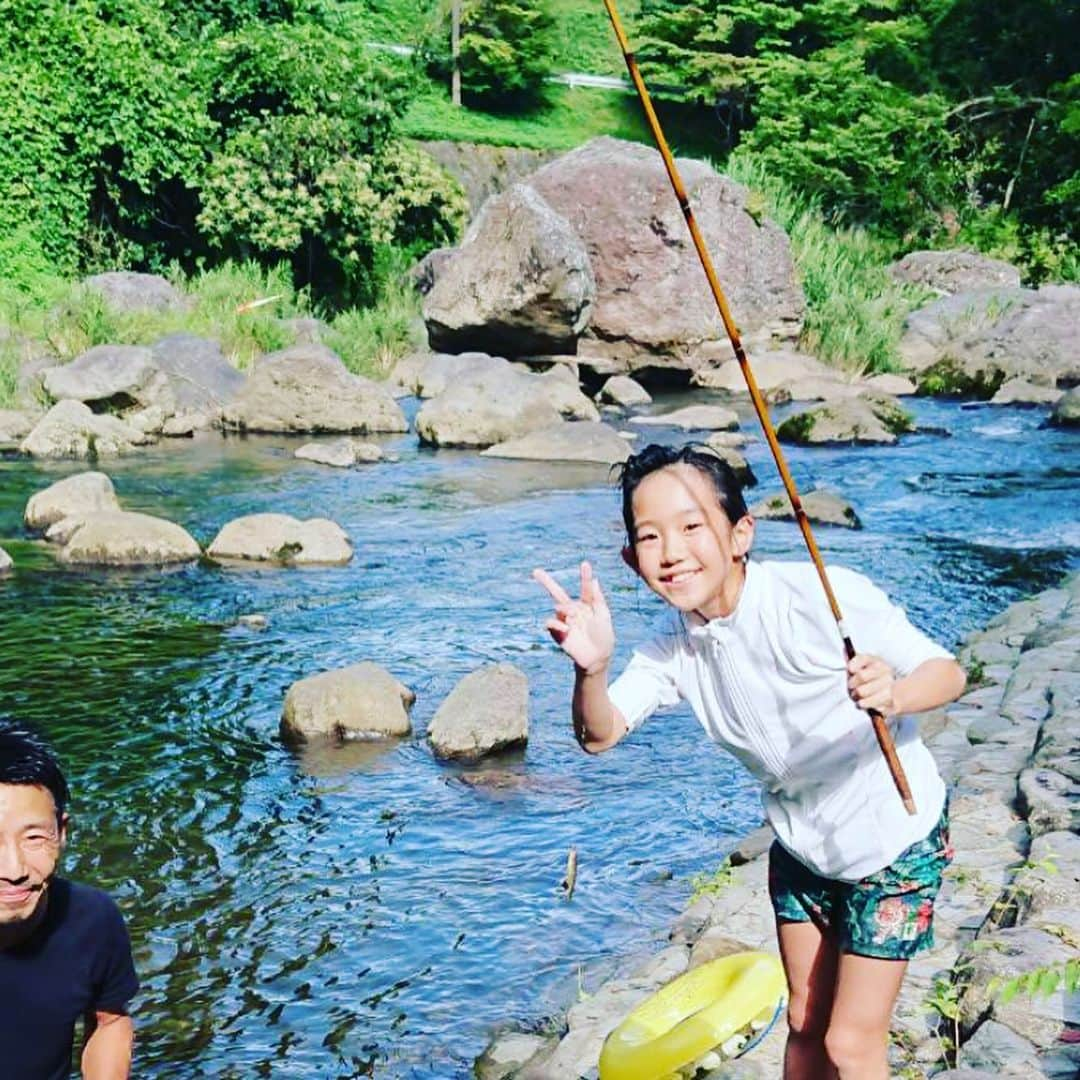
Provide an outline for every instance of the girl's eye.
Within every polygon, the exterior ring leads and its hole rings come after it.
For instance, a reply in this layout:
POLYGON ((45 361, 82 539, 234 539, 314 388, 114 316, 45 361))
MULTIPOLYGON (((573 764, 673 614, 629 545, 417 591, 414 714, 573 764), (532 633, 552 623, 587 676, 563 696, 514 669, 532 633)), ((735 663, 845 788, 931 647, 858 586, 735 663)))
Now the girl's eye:
POLYGON ((701 527, 702 522, 688 522, 684 527, 684 531, 690 532, 695 530, 701 527))
POLYGON ((644 543, 656 539, 656 534, 652 533, 647 533, 643 534, 639 534, 636 541, 638 543, 644 543))

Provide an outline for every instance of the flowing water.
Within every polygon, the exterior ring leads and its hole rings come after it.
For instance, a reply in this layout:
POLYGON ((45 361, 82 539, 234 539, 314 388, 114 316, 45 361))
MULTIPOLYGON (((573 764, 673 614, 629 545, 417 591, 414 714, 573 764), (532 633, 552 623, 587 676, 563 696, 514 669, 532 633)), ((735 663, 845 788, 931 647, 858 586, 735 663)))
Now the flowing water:
MULTIPOLYGON (((233 516, 268 510, 336 519, 355 542, 356 558, 343 569, 239 570, 199 565, 171 572, 68 572, 21 533, 21 512, 30 494, 80 466, 0 459, 0 538, 19 566, 0 586, 0 712, 40 727, 60 751, 75 793, 67 874, 111 890, 129 918, 140 978, 136 1076, 464 1078, 491 1032, 505 1022, 539 1027, 628 959, 659 949, 696 873, 710 870, 761 815, 753 782, 728 756, 704 744, 685 710, 659 717, 614 753, 591 759, 576 749, 568 725, 569 666, 541 631, 548 604, 528 572, 541 564, 573 583, 579 558, 592 559, 615 612, 621 659, 659 612, 621 564, 618 503, 603 469, 500 461, 419 449, 413 436, 385 440, 398 462, 343 472, 293 460, 294 440, 210 438, 107 463, 124 506, 178 520, 204 544, 233 516), (283 694, 295 679, 363 659, 378 661, 417 692, 413 738, 387 747, 360 743, 294 755, 276 738, 283 694), (529 749, 470 768, 436 762, 423 739, 427 723, 457 679, 493 660, 520 665, 531 683, 529 749), (558 888, 571 845, 580 853, 577 889, 570 903, 558 888), (237 623, 252 612, 268 616, 263 632, 237 623)), ((906 436, 898 448, 791 450, 792 468, 801 488, 828 483, 846 495, 864 518, 864 531, 818 530, 826 558, 863 570, 903 603, 916 623, 950 646, 1010 601, 1052 583, 1079 562, 1077 436, 1039 426, 1042 412, 919 401, 911 405, 921 424, 953 433, 906 436)), ((755 544, 757 557, 802 558, 794 525, 763 521, 755 544)), ((757 441, 748 454, 763 484, 750 495, 779 489, 765 444, 757 441)))

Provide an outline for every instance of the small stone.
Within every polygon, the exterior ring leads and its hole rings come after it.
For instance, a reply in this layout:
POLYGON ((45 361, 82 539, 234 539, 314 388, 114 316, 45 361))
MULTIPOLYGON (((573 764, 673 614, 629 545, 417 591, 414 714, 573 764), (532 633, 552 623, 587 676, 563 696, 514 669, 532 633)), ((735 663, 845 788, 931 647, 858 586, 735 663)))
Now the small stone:
POLYGON ((638 382, 629 376, 617 375, 610 378, 606 381, 597 396, 598 400, 626 407, 651 403, 652 397, 638 382))
POLYGON ((374 463, 382 460, 382 452, 379 446, 373 443, 346 438, 323 442, 314 442, 306 444, 295 451, 296 458, 334 467, 347 468, 360 463, 374 463))
MULTIPOLYGON (((819 524, 834 525, 851 529, 862 529, 862 524, 853 507, 838 495, 823 489, 815 489, 800 497, 803 508, 809 520, 819 524)), ((763 519, 795 520, 787 494, 778 494, 754 505, 749 509, 752 516, 763 519)))
POLYGON ((428 738, 437 755, 445 759, 475 760, 494 752, 525 744, 528 737, 528 684, 525 675, 511 664, 499 663, 479 668, 463 678, 440 706, 428 727, 428 738))

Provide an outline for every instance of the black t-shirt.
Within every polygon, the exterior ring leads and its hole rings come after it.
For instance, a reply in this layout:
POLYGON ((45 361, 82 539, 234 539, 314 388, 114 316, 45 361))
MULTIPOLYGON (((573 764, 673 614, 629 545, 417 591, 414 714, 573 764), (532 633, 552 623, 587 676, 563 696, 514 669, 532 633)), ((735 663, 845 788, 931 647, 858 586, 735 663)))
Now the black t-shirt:
POLYGON ((114 901, 104 892, 57 878, 49 886, 48 905, 43 921, 30 938, 10 949, 0 949, 0 1074, 21 1080, 65 1080, 70 1074, 75 1022, 90 1011, 123 1012, 138 989, 128 935, 122 916, 114 901))

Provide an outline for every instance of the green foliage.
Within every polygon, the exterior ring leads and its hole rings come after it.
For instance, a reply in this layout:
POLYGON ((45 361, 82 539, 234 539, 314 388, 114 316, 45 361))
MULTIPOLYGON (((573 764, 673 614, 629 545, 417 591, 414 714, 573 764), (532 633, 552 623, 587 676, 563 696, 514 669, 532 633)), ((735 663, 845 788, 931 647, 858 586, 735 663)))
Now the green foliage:
POLYGON ((791 184, 771 174, 763 160, 741 150, 730 157, 724 171, 750 189, 750 204, 774 219, 789 234, 793 258, 800 274, 808 306, 800 345, 824 361, 854 372, 894 370, 898 363, 897 346, 906 314, 930 296, 923 290, 896 282, 885 268, 893 251, 863 228, 836 228, 829 225, 817 199, 802 194, 791 184))
POLYGON ((694 875, 690 881, 691 892, 690 903, 695 902, 703 897, 717 897, 735 881, 736 875, 736 869, 731 863, 730 858, 725 858, 714 872, 694 875))
POLYGON ((545 79, 551 73, 555 26, 549 0, 464 0, 461 11, 460 67, 463 93, 471 100, 489 107, 504 109, 534 107, 542 101, 545 79))
POLYGON ((1031 997, 1050 997, 1062 986, 1067 994, 1073 994, 1080 990, 1080 958, 1072 957, 1059 963, 1038 967, 1009 979, 994 978, 989 986, 990 991, 1003 1006, 1019 994, 1031 997))

